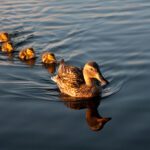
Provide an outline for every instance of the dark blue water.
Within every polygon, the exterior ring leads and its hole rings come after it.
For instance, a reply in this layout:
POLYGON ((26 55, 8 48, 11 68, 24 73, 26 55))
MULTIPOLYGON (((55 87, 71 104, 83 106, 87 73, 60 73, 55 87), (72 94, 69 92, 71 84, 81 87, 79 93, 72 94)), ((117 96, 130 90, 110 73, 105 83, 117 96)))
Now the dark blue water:
POLYGON ((111 0, 107 1, 101 0, 52 0, 48 1, 28 0, 24 1, 18 0, 7 0, 9 1, 0 0, 0 30, 8 32, 15 46, 15 53, 11 56, 0 53, 0 150, 56 150, 60 149, 64 150, 68 149, 77 150, 75 149, 97 150, 101 149, 112 150, 124 150, 128 149, 145 150, 150 150, 150 116, 150 91, 150 68, 150 1, 148 0, 111 0), (99 65, 104 75, 111 83, 103 90, 102 97, 91 103, 86 102, 76 103, 67 102, 60 94, 56 86, 51 79, 52 74, 42 66, 40 57, 42 52, 46 51, 54 52, 58 60, 64 58, 67 63, 78 66, 82 66, 89 60, 95 60, 99 65), (93 131, 88 122, 86 116, 87 111, 92 108, 97 111, 97 113, 103 117, 112 117, 100 131, 93 131), (17 56, 19 51, 23 48, 32 46, 36 51, 37 57, 36 62, 29 64, 20 61, 17 56))

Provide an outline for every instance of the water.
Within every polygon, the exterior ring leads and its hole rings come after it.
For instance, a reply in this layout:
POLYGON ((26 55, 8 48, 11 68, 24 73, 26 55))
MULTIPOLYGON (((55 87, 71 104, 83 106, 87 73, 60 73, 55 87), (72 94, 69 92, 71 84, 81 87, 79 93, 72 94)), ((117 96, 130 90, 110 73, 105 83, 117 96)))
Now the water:
POLYGON ((0 30, 9 32, 16 49, 14 55, 10 56, 0 53, 0 131, 0 150, 37 150, 78 149, 95 150, 99 149, 116 150, 125 149, 148 150, 150 147, 149 139, 150 125, 150 104, 149 100, 150 94, 150 79, 149 81, 150 72, 149 68, 150 48, 150 1, 146 0, 128 0, 124 1, 118 0, 101 1, 95 0, 62 0, 64 1, 54 0, 48 1, 28 0, 24 1, 18 0, 10 0, 8 1, 0 0, 0 30), (87 102, 79 103, 64 102, 63 96, 61 97, 56 85, 50 79, 51 75, 42 65, 40 59, 41 53, 46 50, 54 52, 58 60, 64 58, 67 63, 78 66, 83 66, 86 61, 91 60, 95 60, 99 65, 104 75, 111 83, 103 90, 102 99, 98 98, 98 103, 93 100, 92 104, 87 102), (86 117, 86 112, 91 105, 103 117, 111 117, 111 121, 107 122, 103 129, 99 131, 93 131, 88 124, 86 117), (32 45, 36 51, 37 57, 35 64, 30 65, 20 61, 17 56, 19 50, 32 45))

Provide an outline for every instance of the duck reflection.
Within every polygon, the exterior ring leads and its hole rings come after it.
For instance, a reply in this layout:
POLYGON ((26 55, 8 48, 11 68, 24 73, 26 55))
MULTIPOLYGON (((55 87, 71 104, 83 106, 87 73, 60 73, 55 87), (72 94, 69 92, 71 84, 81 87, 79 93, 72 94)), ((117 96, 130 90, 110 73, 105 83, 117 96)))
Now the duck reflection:
POLYGON ((81 99, 83 100, 73 98, 65 95, 61 95, 61 97, 63 100, 64 104, 68 107, 72 109, 80 110, 81 109, 86 109, 86 119, 88 126, 89 124, 90 129, 94 131, 98 131, 101 130, 108 121, 112 119, 108 117, 103 117, 99 114, 98 109, 99 104, 100 106, 100 98, 96 98, 85 100, 81 99))
POLYGON ((35 65, 36 59, 34 57, 33 59, 27 60, 21 60, 22 62, 31 67, 33 67, 35 65))
POLYGON ((51 63, 53 64, 43 64, 44 68, 48 70, 47 71, 51 74, 54 74, 56 70, 57 64, 55 63, 51 63))
MULTIPOLYGON (((2 60, 8 60, 7 63, 13 64, 14 63, 14 55, 15 55, 14 53, 3 53, 3 52, 0 52, 0 54, 2 58, 2 60)), ((6 61, 5 62, 6 62, 6 61)))
POLYGON ((14 53, 3 53, 2 55, 6 57, 7 59, 8 57, 8 60, 13 62, 14 60, 14 53))

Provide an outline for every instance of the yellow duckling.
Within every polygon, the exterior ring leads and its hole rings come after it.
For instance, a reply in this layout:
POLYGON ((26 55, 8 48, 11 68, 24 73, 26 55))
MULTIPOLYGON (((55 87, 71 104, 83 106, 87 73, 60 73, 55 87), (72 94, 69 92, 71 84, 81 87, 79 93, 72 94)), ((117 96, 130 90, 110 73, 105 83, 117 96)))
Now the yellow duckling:
POLYGON ((9 41, 10 42, 6 42, 2 43, 1 47, 1 51, 4 52, 10 53, 14 51, 14 49, 13 44, 9 41))
POLYGON ((35 52, 33 48, 28 48, 21 50, 19 53, 19 58, 22 60, 27 60, 34 59, 36 57, 35 52))
POLYGON ((62 60, 59 66, 58 70, 58 74, 51 79, 55 82, 56 82, 61 92, 68 95, 73 96, 71 97, 87 98, 99 96, 99 95, 101 91, 101 86, 106 85, 108 82, 102 75, 99 69, 99 67, 97 63, 92 61, 86 63, 82 71, 79 67, 77 67, 66 65, 65 66, 64 60, 62 60), (99 83, 101 84, 97 84, 97 81, 101 82, 99 83))
POLYGON ((46 64, 51 64, 56 63, 56 58, 54 54, 50 52, 45 52, 42 54, 42 58, 41 58, 43 63, 46 64))
POLYGON ((10 40, 9 34, 6 32, 0 32, 0 42, 6 42, 10 40))

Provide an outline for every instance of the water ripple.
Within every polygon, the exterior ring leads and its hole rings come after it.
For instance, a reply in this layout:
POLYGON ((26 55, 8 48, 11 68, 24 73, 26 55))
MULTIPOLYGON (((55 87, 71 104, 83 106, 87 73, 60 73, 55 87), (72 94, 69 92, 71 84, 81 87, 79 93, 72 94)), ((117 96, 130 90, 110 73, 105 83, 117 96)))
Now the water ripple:
MULTIPOLYGON (((150 50, 149 52, 150 44, 149 40, 150 38, 150 2, 147 0, 128 0, 124 1, 116 0, 102 1, 94 0, 76 0, 72 1, 68 0, 63 1, 55 0, 48 1, 30 0, 23 1, 15 0, 8 1, 0 0, 0 30, 9 32, 12 40, 15 46, 15 53, 11 55, 0 53, 0 92, 1 98, 0 109, 2 114, 0 118, 1 124, 1 134, 1 147, 5 142, 4 138, 9 137, 10 141, 14 139, 13 143, 8 143, 5 149, 18 149, 15 147, 19 142, 20 136, 26 133, 29 137, 33 137, 34 133, 38 133, 34 140, 36 144, 41 142, 41 138, 45 140, 42 149, 45 145, 54 144, 61 146, 61 141, 64 149, 70 148, 72 150, 76 144, 76 148, 81 149, 80 143, 86 149, 92 146, 95 149, 121 149, 123 144, 125 149, 139 149, 137 142, 146 146, 146 141, 149 137, 144 134, 149 132, 148 126, 149 124, 148 118, 149 108, 149 82, 150 50), (100 108, 105 114, 110 113, 115 119, 105 129, 100 135, 89 134, 81 119, 81 115, 82 111, 80 111, 79 116, 75 113, 57 104, 48 102, 58 102, 63 101, 56 85, 50 79, 52 75, 41 65, 41 53, 46 50, 54 52, 58 60, 64 58, 66 62, 79 67, 83 67, 88 60, 92 60, 96 61, 105 77, 109 80, 110 84, 102 90, 102 96, 105 100, 100 108), (37 56, 37 60, 32 65, 22 62, 18 58, 18 53, 22 48, 31 46, 35 48, 37 56), (27 123, 29 127, 28 132, 21 131, 27 123), (92 136, 93 142, 81 143, 82 139, 88 141, 92 136), (41 128, 37 126, 41 125, 42 120, 47 122, 41 128), (18 121, 23 119, 27 121, 25 125, 18 121), (39 122, 33 123, 35 118, 39 118, 39 122), (66 134, 70 141, 65 141, 66 134), (120 129, 120 133, 116 134, 117 129, 120 129), (118 145, 113 145, 116 141, 118 141, 118 145), (72 121, 73 125, 69 124, 68 121, 72 121), (18 115, 18 120, 13 118, 18 115), (73 135, 75 140, 71 140, 73 135), (44 138, 47 134, 47 140, 44 138), (83 132, 80 137, 78 135, 83 132), (13 115, 6 115, 14 113, 13 115)), ((22 137, 22 144, 29 145, 34 149, 41 149, 38 147, 33 147, 34 143, 22 137)), ((25 149, 24 147, 20 148, 19 149, 25 149)))

